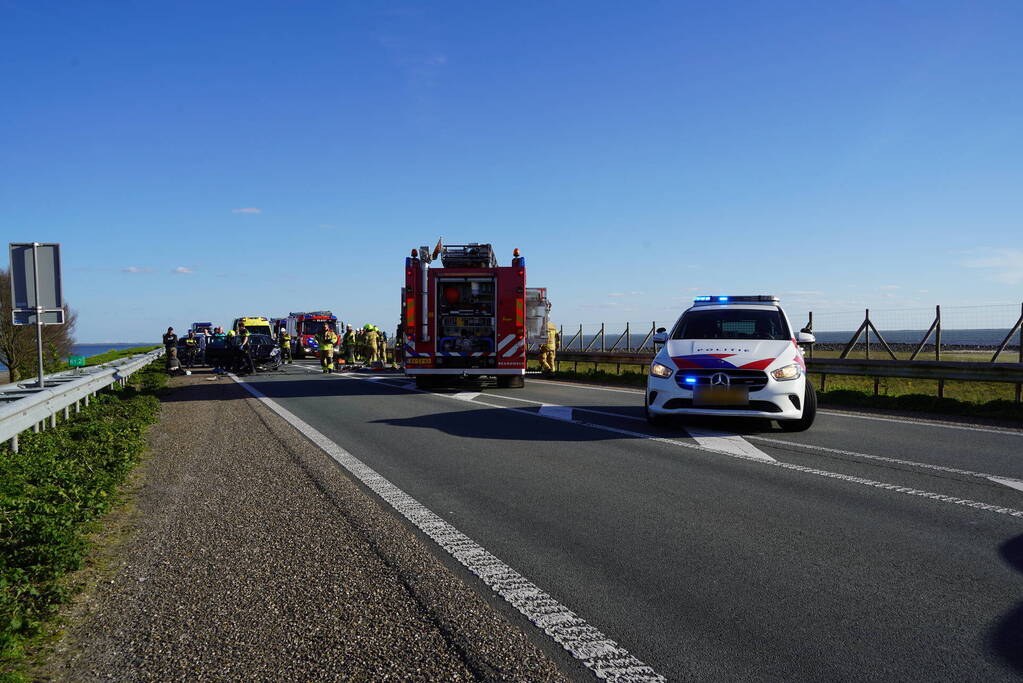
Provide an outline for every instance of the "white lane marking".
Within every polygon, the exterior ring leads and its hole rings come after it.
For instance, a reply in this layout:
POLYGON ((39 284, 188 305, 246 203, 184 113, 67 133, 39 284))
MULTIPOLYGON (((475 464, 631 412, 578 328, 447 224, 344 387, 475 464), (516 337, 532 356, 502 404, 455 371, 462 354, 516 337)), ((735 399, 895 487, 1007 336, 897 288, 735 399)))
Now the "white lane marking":
POLYGON ((467 401, 473 401, 476 397, 480 396, 480 392, 458 392, 451 395, 451 397, 458 400, 467 401))
POLYGON ((531 381, 536 383, 562 386, 576 388, 584 388, 588 390, 594 390, 620 393, 639 394, 643 394, 645 390, 639 389, 622 389, 583 384, 572 382, 564 382, 549 380, 540 380, 536 379, 531 381))
POLYGON ((972 426, 959 423, 942 423, 904 418, 896 418, 857 414, 839 411, 825 410, 818 410, 818 413, 847 418, 869 420, 902 424, 910 424, 922 426, 988 433, 1011 436, 1023 436, 1023 431, 1018 431, 972 426))
POLYGON ((293 426, 418 528, 430 537, 448 553, 553 639, 600 678, 612 681, 658 682, 667 680, 623 648, 485 549, 379 474, 346 450, 253 387, 244 379, 230 376, 262 403, 293 426))
POLYGON ((686 425, 684 427, 691 437, 701 445, 719 451, 728 451, 763 460, 772 461, 776 460, 748 442, 742 436, 686 425))
MULTIPOLYGON (((749 443, 740 435, 692 426, 684 425, 683 427, 689 435, 701 445, 715 451, 743 454, 762 460, 775 460, 771 456, 749 443)), ((611 411, 604 411, 587 408, 571 408, 571 410, 607 416, 633 421, 646 422, 645 418, 637 417, 611 411)), ((549 408, 553 405, 527 399, 501 394, 500 398, 516 401, 541 405, 549 408)))
POLYGON ((544 416, 566 421, 573 421, 573 409, 569 407, 557 405, 541 405, 539 408, 539 413, 544 416))
POLYGON ((1014 489, 1023 492, 1023 481, 995 476, 986 477, 991 481, 1014 489))
POLYGON ((809 444, 788 441, 776 438, 751 435, 747 438, 754 440, 817 451, 895 464, 910 466, 937 471, 978 478, 988 479, 1023 491, 1023 481, 1017 479, 951 467, 870 454, 809 444))
MULTIPOLYGON (((857 414, 833 410, 819 409, 818 413, 834 416, 894 423, 973 431, 1011 436, 1023 436, 1023 431, 1007 430, 974 426, 957 423, 941 423, 905 418, 896 418, 857 414)), ((644 389, 621 389, 567 382, 535 379, 531 382, 592 390, 621 393, 636 394, 644 394, 644 389)))
MULTIPOLYGON (((766 460, 741 453, 722 451, 700 445, 609 426, 572 419, 570 423, 600 430, 621 434, 640 439, 670 444, 703 452, 716 453, 734 458, 827 478, 861 485, 911 496, 924 498, 940 502, 982 510, 1023 519, 1023 510, 1010 508, 937 493, 819 469, 772 460, 766 460)), ((512 408, 498 404, 488 403, 477 399, 473 403, 531 416, 562 420, 521 408, 512 408)), ((353 376, 341 377, 345 379, 361 379, 353 376)), ((414 389, 413 391, 426 394, 433 393, 414 389)), ((431 394, 440 397, 445 397, 445 394, 431 394)))

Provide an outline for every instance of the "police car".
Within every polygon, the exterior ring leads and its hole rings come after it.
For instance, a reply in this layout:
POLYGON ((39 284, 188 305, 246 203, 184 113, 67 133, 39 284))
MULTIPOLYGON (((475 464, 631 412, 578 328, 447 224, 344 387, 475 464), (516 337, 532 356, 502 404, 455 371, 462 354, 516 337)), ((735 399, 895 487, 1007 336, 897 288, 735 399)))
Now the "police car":
POLYGON ((670 332, 660 328, 653 341, 661 346, 650 366, 645 401, 646 419, 653 424, 663 424, 669 417, 681 415, 703 415, 765 418, 776 420, 785 431, 804 431, 812 425, 816 411, 815 392, 806 375, 806 366, 800 344, 812 344, 816 339, 807 331, 795 332, 774 295, 749 296, 700 296, 680 317, 670 332))

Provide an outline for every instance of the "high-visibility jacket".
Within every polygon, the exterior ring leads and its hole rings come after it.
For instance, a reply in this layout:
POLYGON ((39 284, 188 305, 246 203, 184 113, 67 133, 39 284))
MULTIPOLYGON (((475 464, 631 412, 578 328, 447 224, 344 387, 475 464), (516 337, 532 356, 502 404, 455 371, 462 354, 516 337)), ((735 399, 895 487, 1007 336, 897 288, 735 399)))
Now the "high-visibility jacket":
POLYGON ((550 350, 556 350, 558 333, 556 326, 548 323, 546 331, 546 339, 542 345, 550 350))
POLYGON ((336 334, 332 330, 327 330, 316 335, 317 342, 321 350, 328 351, 334 350, 333 349, 334 344, 336 344, 338 339, 336 334))
POLYGON ((286 332, 279 334, 279 343, 283 349, 290 349, 291 336, 286 332))

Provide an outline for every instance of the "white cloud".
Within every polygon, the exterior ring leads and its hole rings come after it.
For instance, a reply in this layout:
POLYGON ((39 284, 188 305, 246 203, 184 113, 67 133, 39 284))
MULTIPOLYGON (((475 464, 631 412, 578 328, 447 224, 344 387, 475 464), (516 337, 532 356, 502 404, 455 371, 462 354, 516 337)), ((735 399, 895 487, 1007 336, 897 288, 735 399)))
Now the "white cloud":
POLYGON ((962 263, 966 267, 986 270, 988 278, 996 282, 1011 285, 1023 283, 1023 249, 1013 248, 998 248, 984 247, 961 253, 971 256, 962 263))
POLYGON ((233 209, 231 213, 259 214, 262 213, 262 209, 256 208, 241 208, 239 209, 233 209))
POLYGON ((195 272, 191 269, 183 266, 179 266, 170 271, 174 274, 191 274, 195 272))
POLYGON ((129 266, 122 269, 122 272, 129 273, 148 273, 153 272, 153 268, 142 268, 135 266, 129 266))
POLYGON ((610 293, 606 296, 611 297, 623 297, 627 295, 625 293, 617 292, 613 292, 615 293, 610 293))

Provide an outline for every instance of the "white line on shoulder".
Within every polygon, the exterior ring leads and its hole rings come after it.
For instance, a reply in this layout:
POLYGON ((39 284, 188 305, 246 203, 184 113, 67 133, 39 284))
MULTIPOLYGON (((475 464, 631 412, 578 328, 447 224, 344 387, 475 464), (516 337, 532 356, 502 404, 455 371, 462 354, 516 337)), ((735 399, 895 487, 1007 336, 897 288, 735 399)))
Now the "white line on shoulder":
POLYGON ((662 676, 499 559, 330 439, 253 387, 244 379, 230 375, 258 400, 293 426, 447 552, 600 678, 610 680, 633 681, 640 683, 666 681, 662 676))

